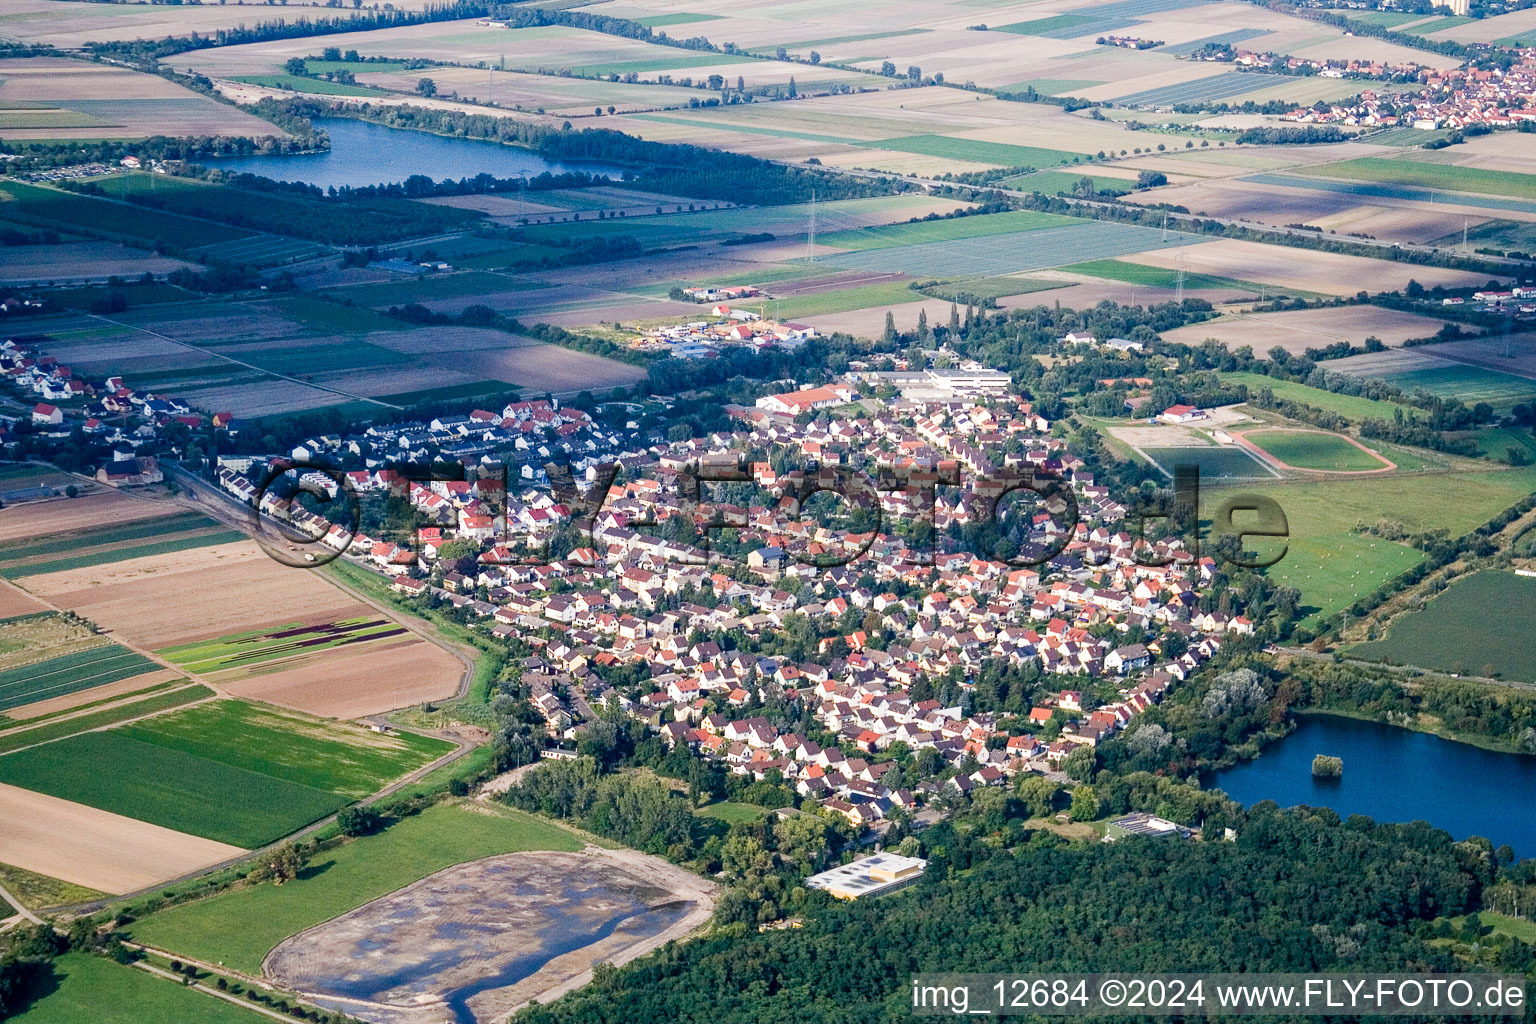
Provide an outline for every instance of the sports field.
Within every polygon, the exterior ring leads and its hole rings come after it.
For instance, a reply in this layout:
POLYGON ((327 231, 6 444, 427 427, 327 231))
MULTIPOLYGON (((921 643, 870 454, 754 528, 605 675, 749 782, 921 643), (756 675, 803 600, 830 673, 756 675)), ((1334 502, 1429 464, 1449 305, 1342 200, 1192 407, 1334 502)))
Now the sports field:
POLYGON ((271 1020, 252 1010, 189 989, 169 979, 158 978, 141 969, 85 953, 69 953, 52 962, 52 993, 10 1020, 32 1024, 144 1024, 150 1020, 158 1024, 262 1024, 271 1020))
POLYGON ((449 866, 492 855, 530 850, 580 850, 582 842, 574 833, 514 809, 465 803, 434 806, 421 814, 401 820, 380 835, 356 840, 317 856, 296 881, 281 886, 263 885, 229 891, 198 902, 174 907, 137 921, 129 928, 134 940, 257 974, 265 955, 285 938, 344 913, 449 866))
POLYGON ((1355 645, 1347 651, 1352 656, 1443 671, 1482 675, 1491 673, 1501 678, 1531 682, 1536 681, 1536 645, 1531 644, 1528 618, 1520 611, 1536 607, 1536 578, 1522 577, 1508 571, 1484 570, 1458 580, 1420 609, 1407 613, 1391 625, 1384 639, 1355 645))
POLYGON ((1142 450, 1171 478, 1176 466, 1193 465, 1199 468, 1201 480, 1206 482, 1223 480, 1274 479, 1276 474, 1242 449, 1234 446, 1201 446, 1147 448, 1142 450))
POLYGON ((1371 454, 1340 435, 1318 431, 1304 430, 1274 430, 1270 431, 1251 431, 1245 434, 1245 438, 1287 465, 1302 469, 1355 472, 1388 469, 1387 463, 1371 454))

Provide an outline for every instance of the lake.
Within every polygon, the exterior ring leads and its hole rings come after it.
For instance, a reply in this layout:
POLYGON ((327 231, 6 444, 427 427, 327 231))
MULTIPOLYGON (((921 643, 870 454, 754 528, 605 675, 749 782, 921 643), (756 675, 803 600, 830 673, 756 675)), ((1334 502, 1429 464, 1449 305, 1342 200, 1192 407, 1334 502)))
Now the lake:
POLYGON ((532 177, 544 172, 582 171, 619 177, 623 168, 598 163, 549 161, 533 150, 487 141, 440 136, 420 131, 394 128, 348 118, 314 118, 315 125, 329 133, 332 148, 324 153, 206 158, 202 162, 207 166, 233 172, 253 173, 277 180, 301 182, 324 188, 348 186, 357 187, 402 182, 413 174, 426 175, 434 180, 455 179, 487 173, 499 178, 532 177))
POLYGON ((1268 798, 1286 807, 1302 804, 1331 808, 1343 816, 1362 813, 1378 821, 1401 822, 1424 820, 1462 839, 1475 834, 1488 838, 1496 845, 1508 844, 1522 857, 1536 857, 1536 757, 1500 753, 1393 726, 1331 715, 1303 715, 1294 733, 1267 747, 1261 756, 1218 773, 1205 782, 1248 806, 1268 798), (1341 757, 1344 765, 1342 780, 1320 780, 1311 776, 1311 762, 1317 753, 1341 757))

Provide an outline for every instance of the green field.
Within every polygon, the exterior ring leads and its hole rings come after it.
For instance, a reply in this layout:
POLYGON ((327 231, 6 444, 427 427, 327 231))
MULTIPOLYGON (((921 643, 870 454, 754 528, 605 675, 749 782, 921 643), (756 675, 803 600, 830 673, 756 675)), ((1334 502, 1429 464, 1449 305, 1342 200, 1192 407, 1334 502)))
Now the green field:
POLYGON ((1276 430, 1252 432, 1247 435, 1247 439, 1281 461, 1295 468, 1340 471, 1357 471, 1380 470, 1386 468, 1383 462, 1337 434, 1307 431, 1276 430))
MULTIPOLYGON (((691 54, 680 52, 674 55, 652 59, 614 62, 602 64, 573 66, 566 68, 573 76, 585 78, 605 77, 609 75, 646 74, 684 70, 692 68, 747 63, 757 63, 759 59, 752 56, 705 52, 691 54)), ((532 66, 550 68, 561 68, 565 66, 546 62, 532 66)))
MULTIPOLYGON (((1422 560, 1422 554, 1411 547, 1352 532, 1357 523, 1393 519, 1413 533, 1443 527, 1458 537, 1530 494, 1536 483, 1536 470, 1526 470, 1408 476, 1390 475, 1331 481, 1249 481, 1233 487, 1231 493, 1261 493, 1278 501, 1288 518, 1290 534, 1286 556, 1266 573, 1272 581, 1300 589, 1308 623, 1343 609, 1422 560)), ((1207 509, 1222 498, 1222 492, 1214 489, 1201 493, 1207 509)), ((1251 546, 1268 554, 1276 550, 1272 541, 1253 541, 1251 546)))
POLYGON ((1066 282, 1039 279, 1027 277, 999 276, 949 280, 922 289, 920 294, 958 302, 964 301, 958 297, 963 294, 983 298, 996 299, 1065 287, 1066 282))
POLYGON ((163 649, 156 653, 173 664, 199 674, 244 667, 275 659, 402 634, 406 629, 388 618, 362 618, 313 625, 293 624, 234 634, 205 641, 163 649))
MULTIPOLYGON (((1466 240, 1472 248, 1489 248, 1529 252, 1536 248, 1536 224, 1509 220, 1494 219, 1471 227, 1466 231, 1466 240)), ((1463 240, 1463 232, 1456 231, 1432 241, 1432 245, 1459 249, 1463 240)))
POLYGON ((679 12, 671 14, 658 15, 635 19, 640 24, 650 28, 660 28, 680 24, 718 20, 723 16, 718 15, 679 12))
POLYGON ((1066 226, 1081 223, 1077 218, 1029 211, 1010 212, 892 224, 818 234, 818 244, 854 251, 1011 233, 1066 226))
POLYGON ((146 658, 114 643, 106 644, 31 663, 0 673, 0 711, 118 681, 158 670, 160 666, 146 658))
POLYGON ((1274 479, 1274 475, 1257 460, 1237 446, 1199 446, 1144 448, 1145 453, 1171 476, 1177 465, 1195 465, 1199 467, 1201 480, 1209 482, 1225 480, 1274 479))
POLYGON ((94 234, 102 233, 144 241, 160 240, 180 248, 194 248, 254 234, 244 229, 220 225, 93 197, 7 180, 0 187, 0 207, 8 216, 24 218, 94 234))
POLYGON ((229 529, 216 529, 185 533, 181 536, 149 543, 84 551, 70 557, 40 562, 14 562, 0 567, 0 576, 10 579, 53 573, 215 545, 235 543, 247 538, 240 531, 229 529))
POLYGON ((741 822, 754 822, 762 818, 768 813, 764 808, 754 805, 726 800, 696 809, 696 814, 701 817, 714 819, 730 824, 741 822))
MULTIPOLYGON (((349 286, 328 291, 324 295, 339 300, 350 301, 359 306, 384 306, 523 290, 531 290, 548 287, 542 283, 484 271, 469 271, 447 274, 428 275, 419 280, 402 276, 401 280, 349 286)), ((395 330, 399 329, 399 322, 389 321, 395 330)))
POLYGON ((1367 157, 1305 168, 1308 175, 1391 184, 1413 185, 1519 198, 1536 198, 1536 174, 1502 171, 1429 163, 1400 158, 1367 157))
POLYGON ((288 74, 236 75, 234 81, 271 88, 280 88, 309 94, 359 97, 391 95, 386 90, 356 85, 350 85, 319 79, 288 74))
POLYGON ((121 736, 289 782, 355 799, 367 796, 388 783, 454 750, 454 743, 401 731, 382 736, 355 724, 331 723, 266 705, 239 700, 219 700, 130 725, 115 731, 121 736))
POLYGON ((1087 177, 1092 181, 1095 189, 1116 194, 1125 194, 1135 190, 1135 181, 1102 175, 1083 174, 1070 171, 1048 170, 997 179, 995 184, 1014 189, 1029 190, 1052 195, 1075 192, 1082 178, 1087 177))
MULTIPOLYGON (((767 314, 778 318, 795 319, 881 306, 890 306, 922 300, 925 296, 909 287, 907 282, 895 281, 835 290, 768 301, 763 306, 767 314)), ((742 308, 754 308, 754 299, 735 303, 742 308)))
POLYGON ((306 71, 312 75, 322 75, 339 71, 351 71, 355 73, 397 73, 408 69, 405 61, 353 61, 341 60, 331 61, 320 59, 306 59, 305 64, 306 71))
POLYGON ((1520 611, 1536 607, 1536 578, 1516 576, 1513 572, 1484 570, 1458 580, 1419 610, 1411 611, 1392 623, 1385 639, 1354 645, 1347 651, 1351 656, 1442 671, 1485 675, 1489 666, 1497 677, 1531 682, 1536 680, 1536 645, 1531 644, 1529 623, 1520 611))
POLYGON ((343 807, 349 800, 338 795, 128 737, 120 731, 86 733, 0 757, 0 782, 6 783, 240 847, 254 848, 311 823, 343 807))
POLYGON ((380 835, 357 840, 317 856, 296 881, 281 886, 263 885, 230 891, 190 904, 174 907, 134 922, 130 929, 134 940, 259 975, 265 954, 288 936, 338 916, 451 865, 495 855, 530 850, 580 850, 583 841, 560 827, 511 808, 450 805, 439 805, 400 821, 380 835))
POLYGON ((1065 151, 962 138, 933 134, 926 134, 881 140, 874 142, 851 142, 859 147, 918 154, 1006 167, 1027 167, 1046 168, 1072 163, 1079 158, 1080 154, 1065 151))
POLYGON ((1222 381, 1229 384, 1246 384, 1252 396, 1267 386, 1278 399, 1293 401, 1336 412, 1356 423, 1366 418, 1380 418, 1390 422, 1399 409, 1407 416, 1415 414, 1418 410, 1391 402, 1339 394, 1295 382, 1278 380, 1258 373, 1240 372, 1221 373, 1222 381))
MULTIPOLYGON (((1135 285, 1171 289, 1177 288, 1178 271, 1115 259, 1099 259, 1062 267, 1061 270, 1098 278, 1119 281, 1135 285)), ((1257 292, 1261 287, 1251 282, 1205 274, 1187 273, 1183 276, 1185 288, 1219 288, 1238 289, 1257 292)), ((1270 293, 1279 293, 1281 289, 1270 287, 1270 293)))
POLYGON ((156 977, 139 968, 118 964, 103 957, 72 952, 53 961, 53 978, 43 985, 48 994, 22 1013, 7 1019, 28 1024, 179 1024, 263 1024, 271 1019, 239 1006, 187 988, 172 980, 156 977))
MULTIPOLYGON (((338 302, 328 301, 315 295, 299 295, 269 302, 266 307, 286 318, 301 320, 308 327, 326 333, 363 333, 375 331, 399 331, 409 326, 401 321, 389 318, 368 308, 363 308, 366 304, 351 306, 338 302)), ((412 299, 396 300, 404 304, 412 299)), ((378 287, 389 288, 387 283, 378 287)))
POLYGON ((214 696, 213 691, 201 685, 194 685, 90 713, 51 721, 33 728, 12 729, 0 734, 0 754, 105 727, 131 719, 154 714, 214 696))
POLYGON ((1059 14, 1058 15, 993 27, 991 30, 1028 35, 1039 35, 1047 32, 1086 25, 1096 20, 1092 15, 1059 14))

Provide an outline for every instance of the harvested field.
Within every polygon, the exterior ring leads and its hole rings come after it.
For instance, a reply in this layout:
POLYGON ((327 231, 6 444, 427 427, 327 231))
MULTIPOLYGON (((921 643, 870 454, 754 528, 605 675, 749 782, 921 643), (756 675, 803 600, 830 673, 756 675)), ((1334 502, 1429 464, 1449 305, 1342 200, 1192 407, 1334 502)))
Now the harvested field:
POLYGON ((0 60, 0 138, 42 140, 140 138, 153 135, 182 136, 286 136, 285 132, 270 122, 214 100, 161 77, 114 66, 56 57, 30 57, 0 60))
POLYGON ((17 540, 30 540, 45 532, 50 535, 90 529, 132 521, 150 519, 181 511, 174 506, 115 490, 103 490, 74 499, 61 499, 42 504, 14 505, 0 510, 0 543, 17 540))
POLYGON ((712 911, 714 884, 656 858, 612 853, 591 847, 581 853, 531 852, 502 855, 447 868, 393 894, 287 940, 269 955, 263 967, 271 976, 326 1005, 378 1020, 416 1024, 451 1024, 469 1014, 480 1021, 498 1017, 536 997, 543 1001, 580 981, 599 960, 618 965, 700 925, 712 911), (489 912, 501 925, 489 930, 474 922, 489 912))
POLYGON ((1258 313, 1232 313, 1216 320, 1175 329, 1164 334, 1165 340, 1196 345, 1213 337, 1232 349, 1249 345, 1259 358, 1266 358, 1271 348, 1281 347, 1290 355, 1302 355, 1308 348, 1323 348, 1341 341, 1358 346, 1373 335, 1389 346, 1401 345, 1407 339, 1433 337, 1445 322, 1415 314, 1369 306, 1345 307, 1258 313))
POLYGON ((8 825, 0 834, 0 861, 104 892, 124 894, 238 855, 242 849, 13 786, 0 783, 0 816, 8 825))
POLYGON ((77 282, 101 282, 114 275, 126 278, 137 277, 147 272, 161 276, 191 265, 184 261, 151 255, 146 252, 107 242, 73 242, 50 245, 35 245, 0 248, 0 283, 16 285, 50 282, 61 284, 77 282))
POLYGON ((20 589, 8 584, 0 585, 0 619, 23 615, 28 615, 48 610, 46 606, 20 589))
POLYGON ((1427 287, 1479 287, 1486 284, 1489 276, 1462 271, 1399 263, 1379 259, 1234 240, 1206 241, 1121 257, 1133 262, 1176 269, 1182 264, 1187 271, 1332 295, 1351 296, 1361 290, 1375 292, 1401 289, 1412 279, 1427 287))
POLYGON ((462 667, 451 655, 425 640, 413 639, 353 652, 337 652, 265 674, 254 674, 241 680, 221 679, 220 686, 231 694, 308 712, 322 717, 361 718, 378 712, 452 697, 458 689, 462 667))

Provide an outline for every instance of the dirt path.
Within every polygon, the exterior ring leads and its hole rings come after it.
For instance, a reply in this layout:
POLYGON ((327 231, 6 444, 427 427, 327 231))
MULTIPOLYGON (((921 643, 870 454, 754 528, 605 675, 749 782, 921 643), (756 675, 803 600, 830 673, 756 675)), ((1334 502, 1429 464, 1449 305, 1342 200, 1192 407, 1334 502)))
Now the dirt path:
POLYGON ((13 908, 17 911, 18 916, 34 924, 43 924, 42 920, 24 905, 5 888, 0 885, 0 897, 13 908))

